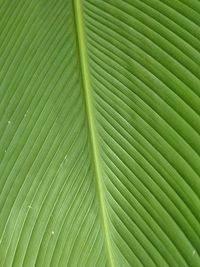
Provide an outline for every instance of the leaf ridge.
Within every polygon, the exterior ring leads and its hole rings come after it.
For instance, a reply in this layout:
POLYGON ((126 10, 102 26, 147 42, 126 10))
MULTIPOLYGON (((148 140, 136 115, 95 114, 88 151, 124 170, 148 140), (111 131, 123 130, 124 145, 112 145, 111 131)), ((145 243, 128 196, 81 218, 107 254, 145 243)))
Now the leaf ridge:
POLYGON ((106 209, 105 200, 104 185, 102 179, 102 173, 101 168, 99 162, 100 158, 99 151, 98 147, 97 134, 95 126, 95 118, 93 108, 92 89, 91 85, 88 58, 87 52, 85 31, 84 27, 83 8, 83 4, 81 0, 73 0, 74 9, 75 23, 76 25, 78 44, 80 61, 82 74, 83 89, 85 98, 86 113, 87 115, 89 131, 91 143, 92 154, 94 161, 94 166, 97 184, 97 189, 99 197, 100 205, 100 209, 105 239, 105 243, 107 251, 108 260, 111 267, 115 267, 112 253, 110 233, 108 227, 108 215, 106 209))

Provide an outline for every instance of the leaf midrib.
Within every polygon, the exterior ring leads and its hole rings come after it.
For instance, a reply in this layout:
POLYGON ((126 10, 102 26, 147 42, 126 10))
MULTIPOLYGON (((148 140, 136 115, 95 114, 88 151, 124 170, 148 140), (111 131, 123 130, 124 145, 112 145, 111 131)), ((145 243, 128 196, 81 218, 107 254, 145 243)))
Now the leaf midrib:
POLYGON ((73 0, 75 20, 78 41, 79 53, 81 68, 83 88, 85 99, 86 111, 88 123, 90 140, 92 152, 95 175, 97 185, 97 189, 100 203, 100 208, 102 221, 102 225, 104 232, 106 249, 109 262, 110 266, 115 267, 114 262, 111 245, 111 240, 108 223, 108 217, 106 207, 105 195, 104 188, 102 172, 100 165, 100 156, 98 146, 97 135, 97 131, 95 125, 95 120, 93 103, 92 90, 88 58, 88 55, 86 43, 86 38, 84 26, 83 9, 83 5, 82 0, 73 0))

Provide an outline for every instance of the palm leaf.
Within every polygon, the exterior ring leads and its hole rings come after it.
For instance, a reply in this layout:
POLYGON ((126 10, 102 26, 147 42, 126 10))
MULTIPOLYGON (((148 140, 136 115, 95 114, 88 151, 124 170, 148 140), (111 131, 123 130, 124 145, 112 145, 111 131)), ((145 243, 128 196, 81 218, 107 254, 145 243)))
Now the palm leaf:
POLYGON ((200 50, 200 2, 196 0, 86 0, 82 1, 44 0, 0 0, 0 267, 62 266, 111 267, 142 266, 200 267, 200 236, 200 50))

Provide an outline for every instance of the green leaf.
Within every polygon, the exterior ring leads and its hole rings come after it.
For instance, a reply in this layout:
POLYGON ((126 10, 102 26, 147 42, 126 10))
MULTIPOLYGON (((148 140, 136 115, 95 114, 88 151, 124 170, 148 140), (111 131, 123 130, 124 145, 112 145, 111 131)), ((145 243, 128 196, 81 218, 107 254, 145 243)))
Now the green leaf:
POLYGON ((26 266, 112 267, 144 266, 151 267, 200 267, 200 237, 200 2, 196 0, 65 0, 0 0, 0 267, 26 266))

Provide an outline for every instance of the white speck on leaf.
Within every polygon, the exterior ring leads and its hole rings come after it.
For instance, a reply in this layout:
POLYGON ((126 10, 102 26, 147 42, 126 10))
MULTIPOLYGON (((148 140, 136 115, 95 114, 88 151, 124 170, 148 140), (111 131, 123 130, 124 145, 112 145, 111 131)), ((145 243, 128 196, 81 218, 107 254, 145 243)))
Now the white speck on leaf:
POLYGON ((30 205, 27 207, 30 209, 32 209, 32 206, 30 205))
POLYGON ((196 251, 194 249, 193 252, 193 257, 195 255, 196 251))
POLYGON ((12 122, 9 120, 8 123, 9 124, 12 122))
POLYGON ((50 232, 53 234, 51 235, 54 235, 54 231, 50 232))

